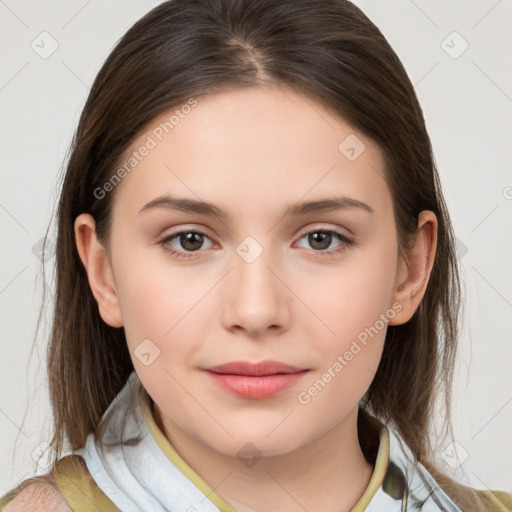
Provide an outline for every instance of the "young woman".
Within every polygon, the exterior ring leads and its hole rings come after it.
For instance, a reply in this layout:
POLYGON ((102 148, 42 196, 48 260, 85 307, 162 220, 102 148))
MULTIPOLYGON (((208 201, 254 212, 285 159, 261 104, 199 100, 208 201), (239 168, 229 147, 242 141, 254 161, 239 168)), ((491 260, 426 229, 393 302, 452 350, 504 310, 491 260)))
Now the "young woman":
POLYGON ((444 391, 446 433, 450 428, 450 387, 456 352, 460 289, 453 235, 420 106, 403 66, 379 30, 356 6, 344 0, 174 0, 160 4, 132 27, 113 50, 94 82, 73 142, 58 209, 57 290, 48 364, 51 401, 55 416, 52 469, 47 475, 26 480, 1 499, 2 510, 203 511, 457 511, 512 510, 512 499, 505 492, 472 490, 447 477, 435 463, 430 430, 436 396, 444 391))

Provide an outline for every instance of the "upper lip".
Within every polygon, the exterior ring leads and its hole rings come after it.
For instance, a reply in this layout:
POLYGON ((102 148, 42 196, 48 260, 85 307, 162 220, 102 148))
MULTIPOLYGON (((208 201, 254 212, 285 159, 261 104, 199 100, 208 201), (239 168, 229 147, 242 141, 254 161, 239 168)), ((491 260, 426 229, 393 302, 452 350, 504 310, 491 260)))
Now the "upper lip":
POLYGON ((266 360, 257 363, 253 363, 246 361, 235 361, 211 367, 205 368, 205 370, 215 373, 240 375, 255 376, 261 376, 279 374, 284 374, 295 373, 306 370, 306 369, 293 366, 278 361, 266 360))

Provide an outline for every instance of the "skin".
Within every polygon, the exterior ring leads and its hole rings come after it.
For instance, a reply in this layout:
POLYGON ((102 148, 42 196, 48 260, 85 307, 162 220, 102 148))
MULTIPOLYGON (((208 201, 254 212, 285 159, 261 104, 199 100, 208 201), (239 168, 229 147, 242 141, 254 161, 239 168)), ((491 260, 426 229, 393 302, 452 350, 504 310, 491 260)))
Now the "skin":
MULTIPOLYGON (((298 394, 313 385, 351 345, 355 338, 395 304, 401 308, 388 325, 408 322, 424 296, 436 248, 437 221, 433 212, 423 211, 419 217, 418 234, 407 255, 407 262, 399 257, 391 194, 384 178, 384 163, 380 149, 368 138, 313 99, 282 88, 267 86, 212 94, 198 98, 198 105, 124 178, 115 191, 111 240, 103 247, 96 238, 94 219, 86 213, 76 218, 75 227, 77 247, 104 322, 115 327, 124 326, 135 370, 156 406, 155 418, 174 448, 201 477, 238 511, 350 510, 364 492, 373 470, 360 449, 357 431, 357 405, 371 383, 381 358, 386 331, 385 326, 307 405, 298 402, 298 394), (213 384, 202 368, 237 360, 259 361, 273 359, 310 370, 298 384, 271 398, 258 400, 234 396, 213 384), (157 208, 138 213, 145 204, 164 194, 207 201, 230 210, 233 218, 222 220, 205 215, 157 208), (343 195, 364 202, 373 209, 373 213, 357 207, 302 216, 283 215, 288 205, 343 195), (188 245, 178 235, 165 245, 193 257, 187 260, 169 254, 157 241, 182 229, 205 231, 208 236, 188 245), (367 148, 352 162, 337 147, 349 134, 355 134, 367 148), (235 250, 248 235, 255 239, 264 252, 250 264, 235 250), (133 352, 147 337, 161 353, 148 367, 133 352), (236 455, 248 441, 255 445, 263 457, 249 468, 236 455), (323 243, 304 235, 323 229, 336 231, 354 241, 350 246, 334 235, 323 243)), ((133 143, 127 154, 139 148, 169 113, 155 120, 133 143)))

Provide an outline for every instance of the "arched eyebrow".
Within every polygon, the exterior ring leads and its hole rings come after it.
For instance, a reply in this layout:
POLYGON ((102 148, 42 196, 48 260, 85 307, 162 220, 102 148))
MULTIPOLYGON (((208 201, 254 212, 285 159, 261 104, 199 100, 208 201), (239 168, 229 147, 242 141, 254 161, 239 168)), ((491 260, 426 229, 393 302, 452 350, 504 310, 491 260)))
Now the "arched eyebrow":
MULTIPOLYGON (((187 213, 216 217, 223 220, 229 220, 233 218, 232 212, 219 206, 203 201, 192 199, 173 197, 166 195, 155 198, 140 209, 139 213, 146 212, 155 209, 160 209, 175 210, 187 213)), ((283 216, 287 215, 298 216, 321 212, 329 212, 351 208, 359 208, 370 213, 374 213, 373 208, 367 204, 358 200, 344 196, 338 196, 330 198, 306 202, 302 201, 288 206, 283 216)))

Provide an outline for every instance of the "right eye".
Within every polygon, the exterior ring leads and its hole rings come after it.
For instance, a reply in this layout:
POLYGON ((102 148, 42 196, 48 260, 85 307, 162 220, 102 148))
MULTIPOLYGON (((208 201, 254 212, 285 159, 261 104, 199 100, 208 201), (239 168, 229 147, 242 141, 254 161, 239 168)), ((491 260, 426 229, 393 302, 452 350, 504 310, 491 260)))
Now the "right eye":
POLYGON ((194 252, 198 252, 204 242, 205 237, 209 239, 208 235, 202 231, 189 229, 190 230, 181 230, 166 236, 158 242, 163 247, 166 252, 179 258, 188 258, 195 257, 194 252), (178 239, 178 243, 181 245, 183 249, 173 249, 174 245, 170 242, 175 239, 178 239))

